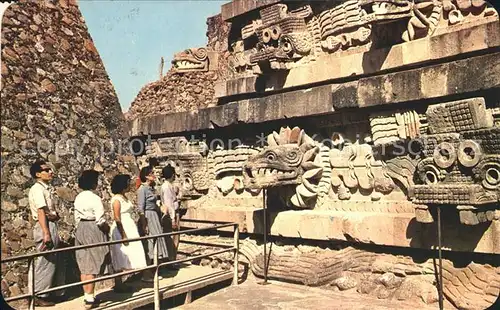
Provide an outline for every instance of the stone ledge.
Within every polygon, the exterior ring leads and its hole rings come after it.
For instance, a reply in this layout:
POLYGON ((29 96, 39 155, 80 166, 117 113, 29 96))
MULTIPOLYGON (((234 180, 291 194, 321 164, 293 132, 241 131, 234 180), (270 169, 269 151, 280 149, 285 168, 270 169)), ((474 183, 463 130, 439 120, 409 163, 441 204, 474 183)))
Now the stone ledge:
POLYGON ((500 52, 493 53, 426 67, 378 76, 364 78, 350 82, 315 87, 307 89, 269 95, 264 97, 242 100, 211 108, 201 109, 195 112, 185 112, 161 115, 136 119, 130 123, 130 135, 135 136, 146 134, 157 134, 176 133, 211 129, 215 126, 223 127, 239 123, 258 123, 287 118, 318 115, 349 108, 365 107, 449 96, 500 87, 500 52))
POLYGON ((223 20, 227 21, 246 13, 259 8, 276 3, 281 2, 281 0, 232 0, 231 2, 223 4, 221 7, 221 12, 223 20))
POLYGON ((201 109, 195 112, 184 112, 168 114, 136 119, 130 122, 130 132, 132 136, 138 136, 144 134, 159 134, 192 131, 210 129, 217 127, 224 127, 241 122, 246 123, 258 123, 273 120, 277 120, 289 117, 298 117, 306 115, 317 115, 332 112, 331 86, 322 86, 313 88, 268 96, 266 97, 239 101, 216 107, 201 109))
MULTIPOLYGON (((427 67, 379 76, 361 79, 350 83, 340 84, 347 88, 348 84, 350 89, 356 88, 356 94, 352 101, 358 103, 354 106, 364 107, 443 97, 488 89, 500 88, 500 51, 494 53, 427 67)), ((334 101, 333 107, 342 106, 334 101)), ((339 97, 333 94, 334 99, 339 97)), ((349 100, 343 97, 342 101, 349 100)))
MULTIPOLYGON (((278 90, 331 80, 376 73, 393 69, 403 69, 410 65, 422 64, 470 52, 479 51, 494 47, 500 46, 500 24, 496 18, 488 18, 489 22, 471 26, 460 25, 453 27, 441 34, 384 48, 373 50, 368 50, 359 47, 358 52, 349 51, 347 55, 338 54, 326 55, 308 64, 292 69, 286 74, 275 73, 269 76, 265 83, 264 92, 278 90)), ((217 90, 215 96, 219 98, 233 95, 258 93, 263 91, 256 89, 257 76, 238 78, 216 84, 217 90)))
MULTIPOLYGON (((306 210, 302 211, 285 211, 277 213, 269 212, 270 231, 271 235, 284 237, 321 240, 351 241, 371 244, 429 249, 435 248, 437 244, 436 224, 426 224, 418 223, 415 219, 414 214, 404 213, 391 213, 306 210)), ((500 221, 495 221, 474 226, 461 225, 458 218, 443 218, 442 239, 443 249, 456 251, 489 253, 500 254, 500 221)), ((241 232, 263 234, 263 209, 228 207, 207 207, 205 208, 189 209, 187 214, 183 218, 189 219, 227 221, 239 223, 241 232)), ((201 227, 194 223, 183 222, 183 226, 192 227, 201 227)), ((231 232, 232 228, 222 229, 231 232)))

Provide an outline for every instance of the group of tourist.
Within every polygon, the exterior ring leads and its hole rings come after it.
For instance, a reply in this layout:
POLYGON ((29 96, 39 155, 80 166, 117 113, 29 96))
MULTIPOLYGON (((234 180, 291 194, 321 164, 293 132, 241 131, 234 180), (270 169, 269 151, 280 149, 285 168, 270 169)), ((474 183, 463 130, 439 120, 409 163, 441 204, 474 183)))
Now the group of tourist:
MULTIPOLYGON (((110 202, 113 222, 110 227, 106 221, 103 203, 97 192, 99 173, 94 170, 84 170, 78 179, 78 185, 81 190, 74 201, 75 235, 75 245, 83 245, 137 238, 143 235, 157 235, 179 229, 179 201, 180 195, 178 187, 174 185, 175 171, 172 166, 168 165, 161 170, 164 181, 158 191, 155 189, 156 180, 152 167, 145 167, 140 170, 140 184, 137 190, 137 209, 140 220, 136 223, 133 218, 134 203, 127 198, 127 192, 131 191, 134 184, 130 175, 118 174, 112 179, 111 188, 113 195, 110 202)), ((98 275, 140 269, 152 264, 154 257, 153 246, 156 241, 159 261, 175 260, 179 237, 175 238, 165 237, 147 240, 147 242, 136 241, 76 250, 76 259, 80 272, 82 281, 92 280, 98 275)), ((38 252, 59 248, 58 224, 59 216, 53 203, 53 193, 50 184, 53 177, 53 171, 45 162, 40 160, 31 165, 30 172, 36 182, 29 191, 29 203, 34 224, 33 236, 38 252)), ((40 257, 35 260, 35 277, 34 288, 37 292, 64 284, 65 276, 61 252, 40 257)), ((99 304, 94 295, 94 283, 83 285, 85 309, 89 309, 99 304)), ((41 306, 52 306, 64 295, 64 290, 59 290, 57 296, 42 295, 36 298, 35 304, 41 306)), ((131 292, 133 289, 122 282, 120 277, 116 277, 113 289, 117 292, 131 292)), ((142 273, 142 281, 153 282, 153 272, 149 270, 142 273)), ((30 271, 29 283, 32 284, 30 271)))

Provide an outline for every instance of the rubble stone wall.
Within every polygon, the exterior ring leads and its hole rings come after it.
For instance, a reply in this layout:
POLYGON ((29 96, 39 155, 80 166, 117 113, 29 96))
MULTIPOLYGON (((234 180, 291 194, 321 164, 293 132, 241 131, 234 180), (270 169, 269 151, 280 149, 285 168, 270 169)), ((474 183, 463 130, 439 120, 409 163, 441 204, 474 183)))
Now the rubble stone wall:
POLYGON ((148 84, 142 88, 126 114, 127 119, 134 119, 138 117, 146 117, 154 115, 196 110, 216 105, 217 100, 214 97, 214 82, 218 77, 216 72, 191 72, 179 74, 171 70, 161 79, 148 84))
MULTIPOLYGON (((133 156, 128 155, 126 145, 120 142, 126 137, 123 117, 116 94, 86 26, 76 1, 61 0, 57 2, 41 1, 23 1, 10 5, 4 13, 2 21, 2 43, 1 138, 1 258, 8 257, 34 251, 34 246, 28 201, 29 188, 33 183, 29 171, 30 164, 37 158, 42 158, 49 162, 55 171, 54 183, 57 209, 61 217, 59 225, 61 238, 68 244, 72 243, 71 232, 74 228, 73 201, 78 192, 77 177, 82 170, 92 168, 104 173, 100 187, 101 195, 106 201, 110 198, 109 183, 115 173, 128 173, 135 168, 133 156), (118 145, 124 148, 119 152, 118 145)), ((15 295, 27 290, 27 262, 20 262, 13 265, 2 264, 2 292, 4 296, 15 295)))

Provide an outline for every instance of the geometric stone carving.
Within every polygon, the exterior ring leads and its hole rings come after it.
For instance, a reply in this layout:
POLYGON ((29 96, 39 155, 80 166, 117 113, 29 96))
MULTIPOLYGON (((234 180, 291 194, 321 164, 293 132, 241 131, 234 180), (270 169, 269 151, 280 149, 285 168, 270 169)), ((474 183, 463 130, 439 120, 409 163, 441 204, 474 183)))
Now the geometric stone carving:
MULTIPOLYGON (((341 48, 345 49, 352 46, 365 44, 369 39, 371 34, 371 28, 370 21, 366 16, 360 5, 360 1, 356 0, 349 0, 330 9, 325 10, 319 14, 319 21, 321 36, 321 45, 326 51, 335 52, 341 48)), ((378 6, 374 4, 375 11, 383 11, 377 10, 378 6)))
POLYGON ((484 98, 473 98, 471 99, 461 100, 442 104, 430 105, 426 111, 429 128, 431 134, 443 133, 460 132, 475 129, 487 128, 493 126, 493 118, 490 112, 486 109, 485 105, 484 98))
POLYGON ((478 205, 491 203, 495 203, 499 201, 499 197, 498 193, 488 191, 480 185, 474 184, 442 184, 438 185, 436 184, 432 186, 426 185, 416 185, 410 189, 410 195, 413 202, 419 204, 441 204, 464 205, 478 205))
POLYGON ((496 127, 462 132, 461 135, 464 139, 476 141, 478 143, 485 154, 500 154, 500 123, 496 127))
POLYGON ((413 139, 419 137, 421 132, 420 116, 414 111, 402 111, 394 112, 379 112, 370 114, 370 124, 374 145, 380 145, 387 144, 403 139, 413 139))
POLYGON ((478 165, 473 168, 473 176, 476 181, 481 182, 484 188, 491 190, 495 190, 500 191, 500 155, 487 155, 480 161, 479 161, 478 165))
MULTIPOLYGON (((473 98, 428 106, 426 113, 430 134, 422 136, 422 157, 417 166, 416 173, 420 182, 411 188, 410 195, 412 202, 426 204, 450 204, 470 206, 485 205, 498 202, 500 198, 500 176, 499 143, 498 139, 500 128, 492 127, 494 123, 491 111, 486 109, 484 98, 473 98)), ((478 223, 488 218, 482 210, 475 212, 465 209, 460 212, 464 222, 470 223, 478 223), (478 213, 481 218, 476 219, 478 213)))
MULTIPOLYGON (((365 190, 378 192, 387 193, 391 192, 395 186, 392 180, 385 172, 382 161, 373 159, 373 154, 372 147, 367 144, 360 144, 357 142, 353 144, 345 146, 342 150, 334 149, 330 150, 330 159, 332 170, 331 182, 333 187, 342 191, 344 186, 350 189, 354 189, 358 188, 365 190)), ((349 198, 348 195, 343 197, 349 198)))
POLYGON ((272 69, 276 70, 283 69, 290 69, 290 64, 307 55, 311 52, 312 46, 312 39, 307 27, 305 20, 312 12, 310 6, 305 6, 293 11, 289 11, 287 4, 276 4, 260 10, 261 21, 252 21, 251 25, 247 26, 242 29, 242 37, 249 39, 254 34, 257 38, 256 51, 250 55, 250 62, 261 69, 256 72, 258 72, 267 65, 272 69))

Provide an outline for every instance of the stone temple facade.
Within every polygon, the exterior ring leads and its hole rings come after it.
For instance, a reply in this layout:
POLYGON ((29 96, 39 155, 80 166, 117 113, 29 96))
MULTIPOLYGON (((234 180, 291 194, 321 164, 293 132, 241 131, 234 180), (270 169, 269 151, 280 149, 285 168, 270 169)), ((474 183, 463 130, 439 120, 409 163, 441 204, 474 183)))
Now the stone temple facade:
POLYGON ((169 162, 177 168, 177 180, 183 192, 185 218, 239 222, 241 231, 249 237, 240 247, 254 275, 263 276, 263 200, 268 205, 268 230, 273 238, 269 270, 270 278, 368 294, 387 299, 413 299, 429 304, 437 303, 436 257, 438 208, 441 212, 443 256, 443 291, 447 305, 462 309, 484 309, 494 303, 500 291, 500 139, 499 65, 500 28, 498 12, 486 1, 452 0, 443 1, 371 0, 324 1, 254 1, 234 0, 222 6, 220 16, 228 28, 226 49, 216 50, 209 46, 190 49, 173 57, 172 77, 162 79, 164 85, 193 73, 217 72, 213 99, 205 109, 180 108, 171 102, 171 113, 137 113, 130 121, 131 135, 150 141, 138 165, 154 164, 158 170, 169 162), (198 57, 201 48, 217 54, 217 66, 211 66, 215 58, 198 57))
MULTIPOLYGON (((500 73, 500 26, 498 12, 483 0, 354 0, 322 1, 234 0, 221 7, 221 13, 208 19, 207 46, 188 48, 174 55, 170 71, 158 81, 143 87, 124 120, 115 93, 74 1, 23 1, 8 8, 2 19, 2 211, 2 257, 29 252, 33 247, 26 196, 30 183, 26 163, 38 157, 46 158, 55 168, 59 212, 63 215, 63 237, 71 244, 72 202, 76 193, 76 177, 81 169, 95 167, 108 179, 116 172, 136 172, 136 166, 154 165, 158 172, 168 163, 176 167, 178 184, 182 190, 184 218, 238 222, 242 238, 240 252, 249 271, 260 278, 264 273, 263 232, 264 202, 267 208, 267 230, 271 236, 268 275, 273 279, 372 295, 385 300, 408 300, 433 305, 438 304, 436 263, 438 208, 441 215, 443 258, 443 286, 446 308, 485 309, 494 303, 500 292, 500 73), (127 136, 144 140, 148 145, 138 157, 108 150, 110 141, 119 146, 127 136)), ((12 296, 25 291, 27 265, 2 265, 2 294, 12 296)), ((220 255, 211 261, 204 259, 198 263, 229 268, 232 257, 220 255)), ((217 243, 233 242, 221 230, 217 243)), ((215 237, 190 235, 184 238, 206 240, 215 237)), ((109 198, 108 184, 102 184, 102 196, 109 198)), ((191 249, 193 255, 205 250, 191 249)))

